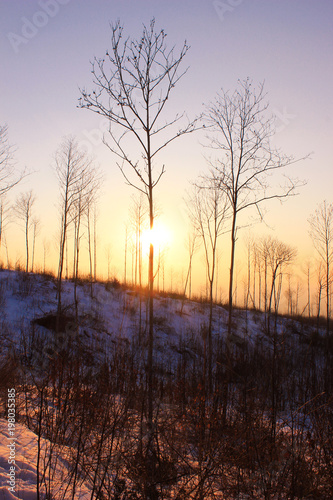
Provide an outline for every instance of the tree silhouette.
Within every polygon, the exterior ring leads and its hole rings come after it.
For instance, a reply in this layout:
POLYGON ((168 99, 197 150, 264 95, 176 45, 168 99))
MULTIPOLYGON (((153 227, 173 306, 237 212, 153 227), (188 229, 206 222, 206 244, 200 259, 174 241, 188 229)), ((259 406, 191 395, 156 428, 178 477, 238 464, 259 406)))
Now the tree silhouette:
POLYGON ((19 219, 23 221, 25 230, 26 252, 26 272, 30 271, 29 270, 29 231, 32 223, 31 219, 32 215, 32 208, 35 202, 35 197, 31 189, 28 193, 22 193, 17 199, 14 207, 16 215, 19 219))
POLYGON ((250 80, 239 82, 239 88, 235 90, 233 94, 222 90, 217 96, 214 102, 207 106, 205 114, 205 121, 207 125, 212 149, 217 152, 218 156, 216 160, 211 161, 213 169, 222 189, 228 198, 232 213, 229 291, 229 311, 228 334, 231 334, 233 300, 233 282, 237 231, 239 227, 239 213, 254 207, 262 219, 262 204, 268 200, 277 199, 282 200, 296 194, 296 188, 302 184, 298 181, 285 176, 286 183, 278 188, 273 188, 269 181, 271 175, 282 171, 297 160, 292 157, 284 155, 270 144, 270 140, 275 131, 273 118, 267 118, 266 112, 268 108, 265 98, 263 83, 255 90, 250 80))
POLYGON ((310 217, 308 221, 310 226, 310 235, 321 260, 325 267, 326 301, 326 333, 328 339, 330 324, 330 286, 332 278, 331 275, 331 267, 333 260, 333 204, 330 204, 325 201, 315 210, 315 214, 310 217))
MULTIPOLYGON (((196 121, 188 122, 182 126, 181 121, 184 115, 177 115, 168 121, 161 121, 171 93, 184 73, 179 73, 180 66, 189 48, 185 42, 180 52, 176 55, 174 49, 168 49, 166 43, 166 34, 163 30, 155 32, 155 20, 153 19, 148 27, 144 25, 140 39, 123 38, 123 29, 119 22, 111 27, 111 51, 107 51, 104 58, 94 60, 92 67, 95 89, 90 93, 85 90, 81 90, 80 106, 107 118, 110 122, 108 138, 104 137, 105 144, 118 159, 118 165, 127 183, 147 196, 149 208, 149 226, 152 231, 154 224, 154 190, 165 171, 164 164, 156 170, 157 155, 173 141, 183 135, 195 130, 196 121)), ((151 242, 149 253, 149 330, 147 372, 148 384, 148 425, 149 429, 148 450, 152 442, 153 418, 153 355, 154 319, 153 306, 154 284, 154 248, 151 242)), ((152 490, 147 494, 147 498, 153 495, 152 490)))

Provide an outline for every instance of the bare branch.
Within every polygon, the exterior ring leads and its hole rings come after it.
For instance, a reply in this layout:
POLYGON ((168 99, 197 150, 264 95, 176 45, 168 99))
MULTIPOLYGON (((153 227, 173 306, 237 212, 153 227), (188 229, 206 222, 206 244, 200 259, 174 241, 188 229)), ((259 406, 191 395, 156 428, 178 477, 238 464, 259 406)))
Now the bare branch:
POLYGON ((211 149, 218 152, 218 157, 210 161, 213 171, 213 176, 219 183, 220 188, 226 195, 232 210, 230 272, 229 291, 229 318, 228 333, 231 334, 231 324, 233 293, 233 277, 236 236, 238 225, 237 217, 239 212, 254 207, 262 221, 263 215, 261 205, 270 200, 277 199, 281 201, 298 193, 296 189, 305 184, 284 174, 284 170, 289 166, 301 160, 282 154, 271 146, 270 141, 275 132, 273 119, 267 116, 268 105, 264 91, 264 85, 260 84, 257 89, 253 88, 251 80, 247 79, 239 83, 239 88, 235 90, 233 94, 222 90, 213 103, 207 106, 204 116, 208 129, 211 149), (282 172, 287 179, 287 184, 279 189, 271 188, 270 174, 282 172))

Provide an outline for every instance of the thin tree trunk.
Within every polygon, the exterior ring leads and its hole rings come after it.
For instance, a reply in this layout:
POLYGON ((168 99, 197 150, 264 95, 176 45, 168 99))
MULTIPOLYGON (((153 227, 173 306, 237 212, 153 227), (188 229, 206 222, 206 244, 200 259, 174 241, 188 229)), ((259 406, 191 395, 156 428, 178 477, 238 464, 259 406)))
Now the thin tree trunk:
POLYGON ((58 275, 58 281, 57 296, 58 298, 57 309, 56 332, 59 333, 59 327, 61 312, 61 292, 62 278, 64 258, 65 245, 66 241, 67 223, 67 198, 65 201, 65 205, 63 219, 63 224, 61 237, 60 248, 59 262, 58 275))
POLYGON ((91 299, 93 296, 93 290, 92 281, 93 280, 92 273, 93 273, 92 266, 92 253, 91 236, 90 217, 90 210, 89 205, 88 203, 87 212, 87 222, 88 242, 89 264, 89 271, 90 289, 90 293, 91 299))
POLYGON ((27 216, 26 223, 26 259, 26 272, 28 272, 29 262, 29 233, 29 219, 27 216))
POLYGON ((234 210, 233 217, 231 235, 231 258, 230 267, 229 290, 229 305, 228 310, 229 314, 228 321, 228 336, 232 335, 231 334, 232 321, 233 299, 233 280, 234 266, 235 252, 236 230, 236 213, 234 210))
POLYGON ((310 291, 310 267, 308 267, 307 279, 308 291, 308 316, 310 319, 311 315, 311 307, 310 302, 311 298, 310 291))
POLYGON ((126 226, 125 231, 125 240, 124 263, 124 283, 126 287, 127 279, 127 251, 128 235, 128 231, 126 226))
POLYGON ((97 218, 96 207, 95 205, 94 214, 94 282, 96 282, 97 276, 97 218))
POLYGON ((34 271, 34 265, 35 253, 35 249, 36 233, 36 226, 34 225, 33 241, 32 256, 32 264, 31 268, 32 274, 34 271))
POLYGON ((76 323, 78 323, 78 309, 77 290, 77 285, 79 273, 79 261, 80 239, 80 232, 81 212, 80 214, 81 209, 79 206, 79 211, 78 215, 76 233, 76 251, 75 266, 74 287, 75 312, 76 316, 76 323))
POLYGON ((330 264, 329 247, 327 243, 326 245, 326 289, 327 293, 326 308, 326 314, 327 318, 326 323, 326 335, 327 341, 328 343, 330 324, 330 264))

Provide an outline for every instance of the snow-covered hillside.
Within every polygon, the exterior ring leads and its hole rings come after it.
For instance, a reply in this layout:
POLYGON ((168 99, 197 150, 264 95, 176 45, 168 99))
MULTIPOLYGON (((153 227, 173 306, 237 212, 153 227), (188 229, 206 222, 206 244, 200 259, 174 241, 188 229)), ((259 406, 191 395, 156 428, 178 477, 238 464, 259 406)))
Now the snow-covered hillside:
MULTIPOLYGON (((9 500, 13 499, 28 500, 36 500, 37 458, 38 453, 37 436, 25 426, 17 423, 15 427, 15 486, 10 486, 11 477, 10 470, 11 465, 8 461, 9 454, 8 447, 12 441, 8 431, 8 425, 6 419, 0 419, 0 500, 9 500)), ((53 479, 54 489, 62 490, 62 479, 68 475, 67 462, 63 456, 63 460, 59 461, 55 470, 53 479)), ((86 485, 82 485, 78 489, 76 498, 80 498, 80 500, 89 500, 92 494, 86 485)), ((42 454, 50 447, 50 443, 46 440, 42 439, 41 446, 42 454)), ((47 500, 45 496, 41 494, 41 500, 47 500)), ((67 497, 70 498, 70 491, 67 497)))
MULTIPOLYGON (((328 391, 331 381, 323 334, 310 324, 280 317, 272 318, 272 334, 267 333, 264 314, 257 311, 235 311, 232 336, 227 338, 227 310, 214 304, 212 330, 212 387, 208 388, 207 375, 209 371, 205 355, 209 309, 208 304, 157 295, 154 301, 154 377, 156 433, 158 437, 158 465, 155 472, 162 498, 178 499, 215 498, 286 498, 293 494, 293 498, 329 498, 329 477, 333 470, 331 424, 332 401, 328 391)), ((144 451, 146 444, 146 363, 147 359, 146 296, 117 283, 97 283, 79 282, 77 290, 77 311, 74 302, 74 284, 68 281, 63 282, 61 332, 54 332, 57 303, 55 282, 51 277, 1 270, 0 275, 0 326, 1 344, 0 367, 0 498, 28 500, 37 498, 37 476, 40 484, 40 499, 63 500, 73 497, 78 499, 99 498, 125 500, 142 498, 147 477, 144 451), (10 436, 7 390, 16 390, 15 439, 15 491, 10 491, 10 436)))
MULTIPOLYGON (((132 290, 121 287, 116 284, 93 283, 92 296, 89 282, 79 284, 77 292, 78 301, 80 333, 84 341, 95 349, 96 353, 107 355, 108 347, 116 342, 126 342, 138 335, 141 315, 141 330, 143 336, 146 326, 146 308, 147 300, 145 296, 141 296, 141 306, 139 295, 132 290)), ((1 270, 0 274, 2 338, 3 345, 8 349, 17 345, 21 336, 30 329, 33 323, 36 332, 52 337, 52 318, 55 314, 57 306, 55 281, 47 277, 1 270)), ((185 342, 191 350, 191 338, 196 341, 208 323, 208 305, 187 301, 183 302, 179 299, 157 296, 154 302, 155 320, 155 362, 171 361, 176 355, 185 342)), ((75 316, 74 305, 73 283, 64 281, 62 289, 62 305, 69 322, 75 316)), ((214 306, 213 319, 213 335, 223 335, 226 330, 227 312, 222 306, 214 306)))
MULTIPOLYGON (((132 290, 121 287, 116 283, 93 283, 92 288, 88 282, 81 282, 77 289, 80 332, 83 338, 96 346, 97 353, 102 349, 107 350, 109 344, 118 341, 127 341, 138 335, 141 315, 141 331, 145 331, 147 298, 143 295, 140 299, 138 294, 132 290)), ((18 343, 20 336, 34 325, 35 330, 46 335, 52 330, 52 318, 55 314, 57 306, 55 281, 49 277, 2 270, 0 274, 0 297, 1 331, 3 346, 9 349, 18 343)), ((200 338, 208 324, 209 304, 159 296, 157 294, 154 303, 155 325, 155 349, 156 361, 166 359, 170 360, 184 343, 191 349, 191 341, 200 338)), ((230 340, 236 344, 265 340, 262 330, 263 317, 261 313, 250 311, 238 311, 235 315, 236 328, 230 340)), ((214 338, 225 338, 227 329, 227 311, 222 306, 214 305, 212 333, 214 338)), ((64 281, 62 289, 62 305, 69 322, 74 316, 74 305, 73 282, 64 281)), ((287 321, 278 319, 278 330, 282 331, 287 321)))

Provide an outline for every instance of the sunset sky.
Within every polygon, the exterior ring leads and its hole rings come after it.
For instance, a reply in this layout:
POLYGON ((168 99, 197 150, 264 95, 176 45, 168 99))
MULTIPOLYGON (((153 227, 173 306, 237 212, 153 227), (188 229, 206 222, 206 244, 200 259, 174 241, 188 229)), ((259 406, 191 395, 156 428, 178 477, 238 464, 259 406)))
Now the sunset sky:
MULTIPOLYGON (((78 108, 79 88, 93 89, 90 61, 95 57, 102 57, 110 44, 110 23, 120 20, 129 36, 139 39, 143 23, 148 24, 152 17, 156 17, 156 29, 166 30, 168 46, 180 49, 185 39, 191 47, 184 61, 183 69, 189 66, 188 72, 177 85, 166 112, 166 118, 184 110, 192 119, 203 111, 203 103, 209 103, 221 88, 234 90, 238 79, 251 78, 256 85, 264 80, 271 113, 276 115, 277 129, 275 144, 284 152, 299 158, 311 153, 311 159, 297 163, 290 170, 290 174, 308 182, 298 196, 281 205, 278 201, 267 205, 266 224, 251 226, 251 235, 273 234, 283 241, 298 248, 300 267, 305 259, 315 256, 308 232, 307 218, 324 199, 332 203, 333 169, 331 146, 333 137, 333 103, 331 91, 333 78, 333 2, 329 0, 266 0, 182 1, 46 0, 0 0, 0 49, 1 67, 0 90, 0 124, 8 123, 9 141, 17 147, 15 157, 18 170, 25 167, 32 172, 8 197, 13 201, 20 192, 33 189, 37 195, 36 212, 41 219, 42 230, 37 242, 39 259, 41 261, 43 240, 48 240, 55 258, 58 226, 58 196, 53 157, 64 136, 72 134, 88 147, 103 171, 104 179, 99 206, 99 273, 106 275, 105 254, 110 244, 113 269, 122 280, 123 274, 124 225, 128 219, 133 190, 125 184, 114 157, 98 138, 105 124, 101 118, 86 110, 78 108)), ((180 279, 187 265, 185 246, 188 224, 183 198, 191 180, 207 169, 204 150, 205 136, 202 131, 171 144, 160 159, 167 169, 156 191, 161 223, 168 229, 169 238, 168 265, 180 279)), ((13 263, 24 251, 24 235, 13 222, 8 229, 7 239, 10 256, 13 263)), ((229 264, 229 240, 227 235, 220 243, 221 266, 226 274, 229 264)), ((205 279, 201 257, 197 256, 197 287, 204 283, 205 279)), ((250 230, 244 229, 240 236, 238 262, 245 254, 245 240, 250 230)))

